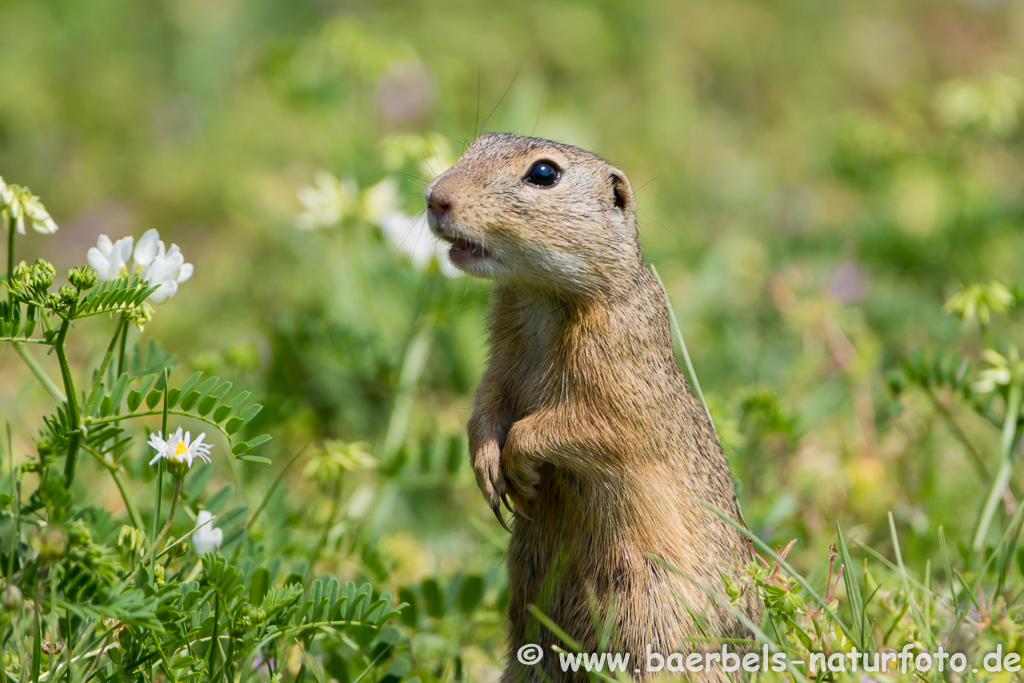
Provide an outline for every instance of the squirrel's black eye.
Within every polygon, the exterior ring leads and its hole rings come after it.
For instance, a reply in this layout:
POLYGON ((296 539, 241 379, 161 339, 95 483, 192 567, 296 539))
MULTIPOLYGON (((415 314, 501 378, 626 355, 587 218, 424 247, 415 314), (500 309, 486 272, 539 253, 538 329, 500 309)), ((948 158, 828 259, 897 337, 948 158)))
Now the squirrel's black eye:
POLYGON ((527 183, 537 187, 546 188, 554 186, 560 179, 560 171, 556 165, 552 162, 546 161, 536 161, 530 168, 524 179, 527 183))

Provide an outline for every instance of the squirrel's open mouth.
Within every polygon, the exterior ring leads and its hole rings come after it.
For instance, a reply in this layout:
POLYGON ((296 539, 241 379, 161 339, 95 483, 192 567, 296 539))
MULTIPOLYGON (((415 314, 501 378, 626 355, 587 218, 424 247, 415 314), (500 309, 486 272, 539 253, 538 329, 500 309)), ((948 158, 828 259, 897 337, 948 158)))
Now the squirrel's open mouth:
POLYGON ((458 264, 465 263, 474 260, 486 258, 490 255, 481 245, 472 242, 460 237, 454 240, 448 254, 454 263, 458 264))
POLYGON ((465 265, 474 261, 490 257, 490 253, 481 245, 470 240, 458 234, 453 234, 438 225, 434 232, 441 239, 450 244, 449 257, 455 265, 465 265))

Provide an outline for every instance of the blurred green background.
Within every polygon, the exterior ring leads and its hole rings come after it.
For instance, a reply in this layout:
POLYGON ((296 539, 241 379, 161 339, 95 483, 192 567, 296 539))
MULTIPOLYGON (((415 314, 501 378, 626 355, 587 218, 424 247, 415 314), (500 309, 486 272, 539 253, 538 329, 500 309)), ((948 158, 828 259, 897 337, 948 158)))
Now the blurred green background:
MULTIPOLYGON (((987 484, 926 395, 911 394, 896 406, 884 374, 917 347, 978 352, 980 340, 941 308, 960 282, 1024 280, 1024 159, 1020 118, 1024 104, 1024 3, 1000 0, 621 2, 527 1, 513 3, 298 0, 4 0, 0 7, 0 174, 40 195, 61 228, 55 238, 33 235, 19 241, 18 259, 46 256, 61 270, 80 263, 101 232, 115 238, 156 228, 195 265, 195 275, 145 328, 190 368, 216 371, 266 399, 260 427, 277 436, 266 451, 280 467, 306 444, 321 453, 324 440, 365 441, 379 464, 326 489, 299 466, 285 478, 294 512, 275 523, 301 536, 301 522, 343 499, 344 520, 364 538, 358 563, 340 539, 318 560, 324 572, 381 574, 394 583, 465 569, 499 575, 503 538, 477 492, 459 441, 482 364, 488 285, 413 262, 408 252, 423 245, 422 220, 389 232, 369 189, 390 178, 398 197, 388 208, 413 218, 422 211, 422 188, 480 131, 507 131, 556 139, 595 151, 626 172, 636 190, 644 252, 663 277, 730 457, 748 524, 771 543, 800 539, 793 556, 820 570, 837 521, 853 536, 888 553, 887 511, 893 512, 908 561, 920 567, 937 552, 937 529, 966 540, 987 484), (435 466, 453 447, 457 473, 435 466), (302 224, 326 200, 317 228, 302 224)), ((0 396, 19 443, 27 444, 37 425, 18 421, 47 399, 10 354, 0 366, 0 396)), ((992 469, 999 434, 939 395, 992 469)), ((276 470, 233 472, 225 466, 215 477, 242 479, 256 501, 276 470)), ((76 349, 80 361, 100 355, 107 331, 97 324, 95 347, 76 349)))

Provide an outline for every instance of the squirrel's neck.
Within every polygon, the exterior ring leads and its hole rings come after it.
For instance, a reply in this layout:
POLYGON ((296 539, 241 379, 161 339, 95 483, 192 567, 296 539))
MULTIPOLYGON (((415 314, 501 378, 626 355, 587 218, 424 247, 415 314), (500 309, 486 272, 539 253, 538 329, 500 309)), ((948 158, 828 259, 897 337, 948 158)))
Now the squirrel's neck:
POLYGON ((564 367, 592 363, 606 371, 608 366, 639 366, 669 362, 674 364, 665 298, 658 284, 643 266, 606 290, 585 295, 556 293, 502 284, 495 289, 494 320, 500 323, 502 337, 512 335, 529 350, 528 355, 547 365, 564 367))

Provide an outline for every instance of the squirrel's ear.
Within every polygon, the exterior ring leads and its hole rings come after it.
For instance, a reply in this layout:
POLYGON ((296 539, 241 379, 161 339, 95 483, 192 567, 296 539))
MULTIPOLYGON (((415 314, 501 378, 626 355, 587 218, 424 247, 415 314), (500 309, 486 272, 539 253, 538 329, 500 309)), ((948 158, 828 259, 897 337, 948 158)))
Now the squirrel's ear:
POLYGON ((624 174, 616 169, 613 169, 609 177, 614 206, 621 212, 632 212, 635 207, 635 203, 633 194, 630 183, 624 174))

